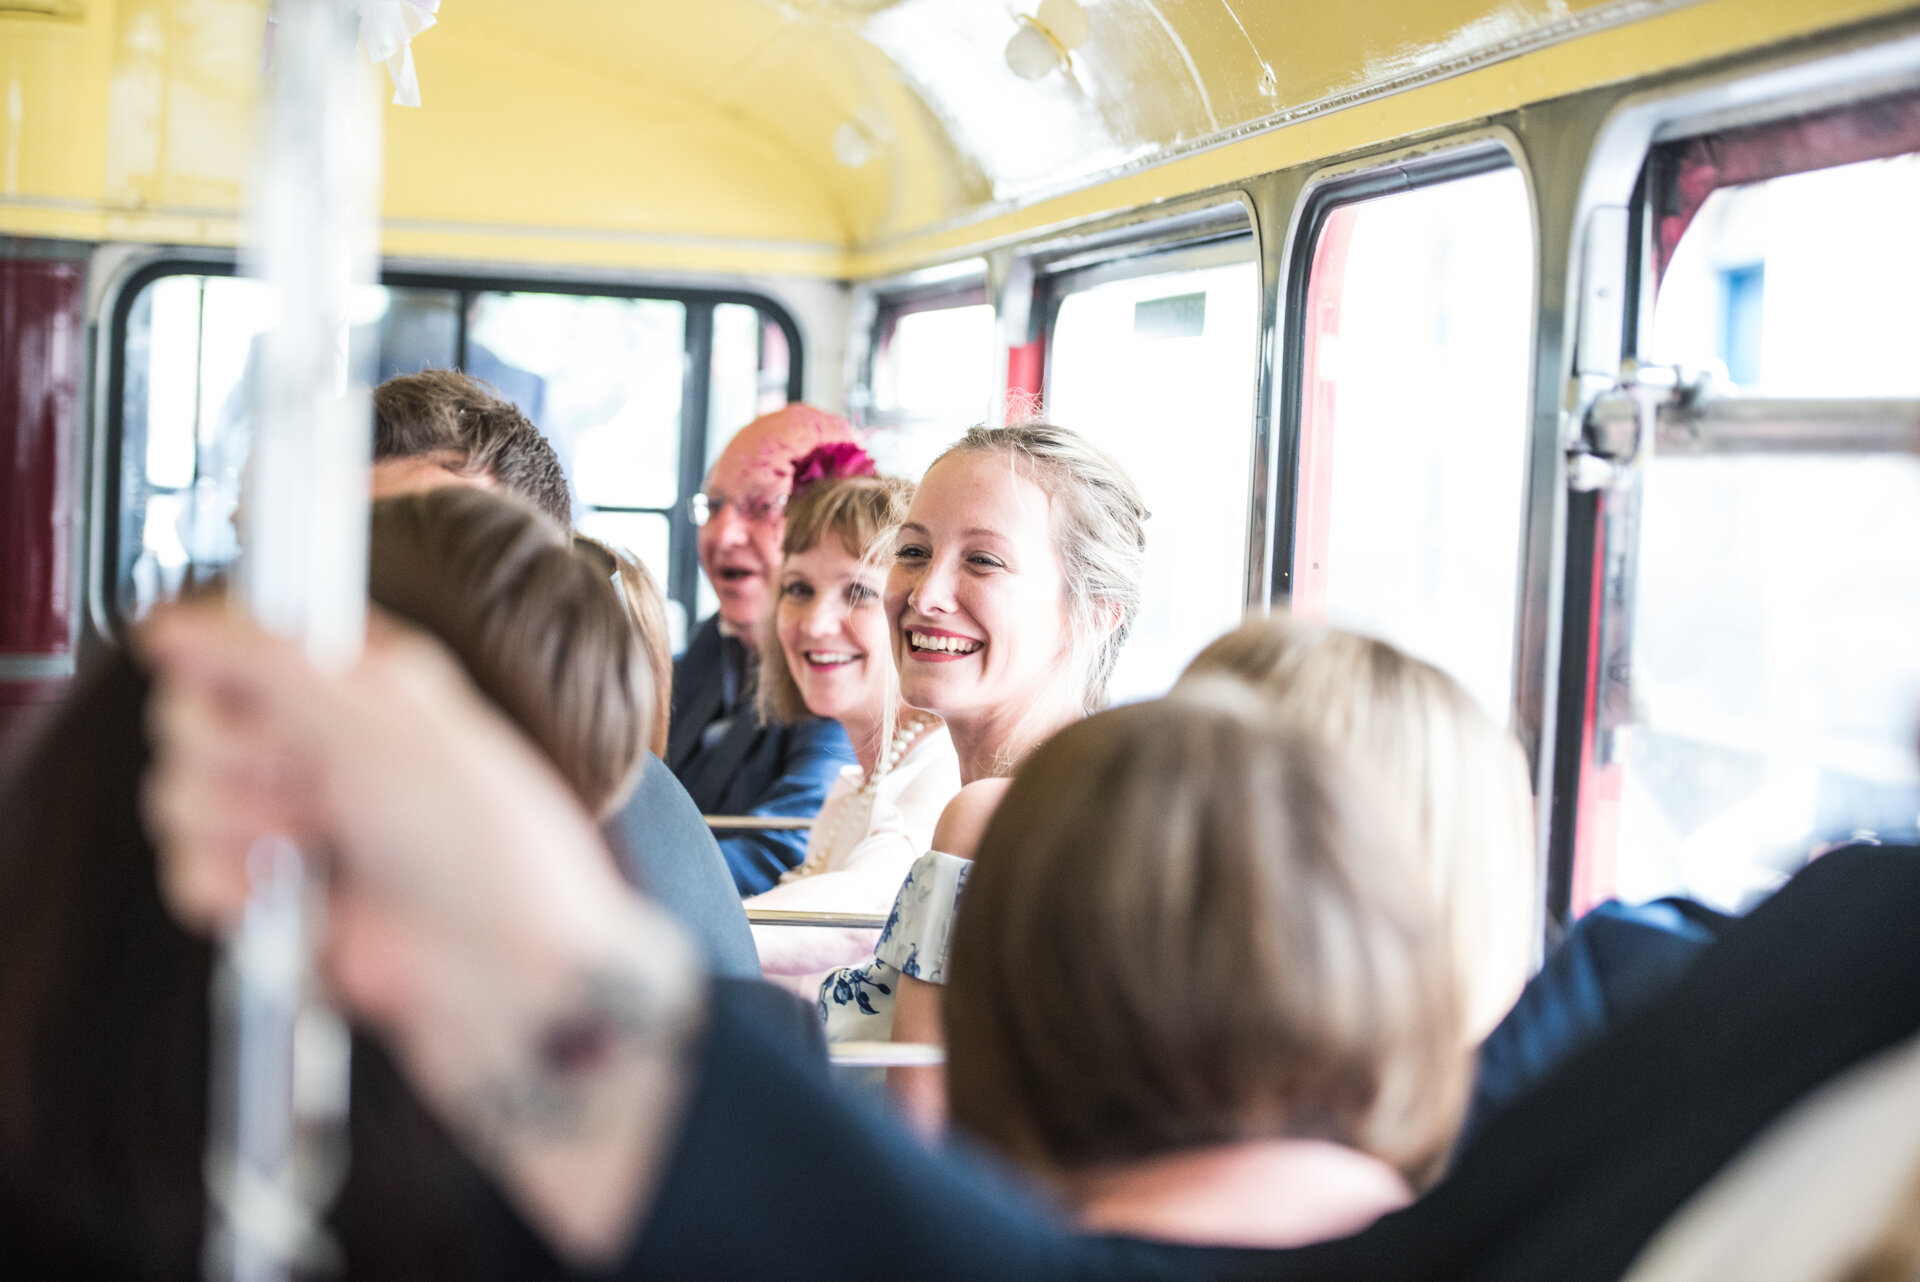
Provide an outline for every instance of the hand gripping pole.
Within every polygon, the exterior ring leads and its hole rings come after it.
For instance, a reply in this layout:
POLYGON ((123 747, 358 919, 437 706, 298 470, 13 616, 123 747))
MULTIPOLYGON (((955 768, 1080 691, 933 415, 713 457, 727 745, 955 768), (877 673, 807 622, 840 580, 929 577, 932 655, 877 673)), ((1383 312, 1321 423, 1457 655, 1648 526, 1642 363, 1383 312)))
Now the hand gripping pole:
MULTIPOLYGON (((277 324, 266 334, 253 395, 253 433, 243 505, 242 558, 234 592, 268 631, 299 641, 315 664, 343 668, 357 656, 365 629, 370 416, 365 389, 351 378, 348 346, 354 289, 372 282, 381 133, 371 75, 355 49, 357 6, 349 0, 277 0, 267 116, 250 215, 248 271, 266 284, 277 305, 277 324)), ((222 944, 213 991, 214 1039, 206 1169, 210 1205, 203 1264, 209 1282, 280 1282, 338 1271, 339 1255, 324 1228, 324 1213, 345 1174, 349 1039, 344 1025, 320 998, 313 961, 324 905, 313 864, 290 839, 268 838, 249 852, 251 897, 241 923, 222 944)))

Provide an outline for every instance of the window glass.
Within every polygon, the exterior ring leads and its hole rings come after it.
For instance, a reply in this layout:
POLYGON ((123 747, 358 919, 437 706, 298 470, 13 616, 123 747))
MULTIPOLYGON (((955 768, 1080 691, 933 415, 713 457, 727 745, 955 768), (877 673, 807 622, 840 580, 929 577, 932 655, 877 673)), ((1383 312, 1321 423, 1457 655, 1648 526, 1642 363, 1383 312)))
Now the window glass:
MULTIPOLYGON (((131 305, 124 342, 120 501, 113 598, 123 616, 140 617, 156 603, 176 595, 192 574, 220 570, 238 553, 234 521, 251 434, 251 374, 259 359, 261 335, 275 323, 277 310, 270 290, 244 278, 188 274, 163 276, 144 287, 131 305)), ((454 363, 454 335, 419 323, 420 316, 451 315, 458 295, 447 291, 368 286, 355 293, 351 356, 363 377, 380 368, 454 363)))
MULTIPOLYGON (((428 367, 463 367, 518 405, 553 443, 570 480, 581 527, 630 550, 680 596, 669 607, 684 614, 696 587, 671 575, 676 540, 693 538, 691 526, 675 514, 682 503, 682 401, 688 378, 687 303, 677 300, 373 285, 356 294, 351 349, 357 375, 370 383, 428 367)), ((273 299, 261 285, 243 278, 187 273, 153 279, 132 298, 123 335, 119 500, 110 597, 121 617, 135 617, 178 592, 195 571, 223 567, 238 553, 233 522, 249 442, 250 372, 258 358, 259 336, 275 322, 273 299)), ((776 318, 749 304, 717 303, 709 367, 696 373, 709 384, 709 422, 712 451, 751 416, 785 403, 794 354, 776 318)))
POLYGON ((872 385, 871 447, 883 472, 916 477, 969 426, 989 421, 1002 383, 996 364, 997 338, 993 305, 979 303, 908 311, 895 316, 887 326, 874 357, 872 385))
POLYGON ((655 567, 668 564, 670 534, 669 517, 659 513, 598 510, 586 513, 577 524, 581 532, 602 542, 628 549, 655 574, 656 582, 664 582, 655 567))
MULTIPOLYGON (((664 594, 667 584, 665 569, 670 563, 672 531, 669 517, 662 513, 589 510, 576 523, 581 532, 604 543, 626 549, 653 573, 656 583, 664 594)), ((686 635, 686 610, 680 601, 670 599, 665 602, 670 648, 676 654, 684 647, 686 635)))
POLYGON ((1140 488, 1149 510, 1147 563, 1142 611, 1118 662, 1111 689, 1115 702, 1162 694, 1201 646, 1238 623, 1244 610, 1246 521, 1249 501, 1259 335, 1260 280, 1257 264, 1250 261, 1122 279, 1071 292, 1060 303, 1050 342, 1047 413, 1049 420, 1084 433, 1117 458, 1140 488))
POLYGON ((1631 901, 1681 893, 1730 910, 1742 908, 1804 862, 1815 844, 1863 830, 1910 835, 1920 814, 1920 778, 1914 759, 1916 712, 1920 706, 1920 500, 1920 460, 1904 457, 1773 456, 1657 458, 1645 468, 1631 634, 1631 726, 1616 733, 1612 759, 1622 765, 1615 893, 1631 901))
POLYGON ((1832 167, 1716 190, 1704 201, 1681 237, 1661 281, 1646 356, 1654 362, 1720 372, 1736 384, 1772 395, 1912 396, 1920 393, 1920 307, 1920 236, 1920 154, 1832 167))
POLYGON ((710 467, 728 440, 745 424, 788 403, 790 360, 785 333, 775 320, 751 305, 727 303, 714 307, 706 467, 710 467))
MULTIPOLYGON (((677 500, 685 341, 685 305, 677 301, 523 293, 478 295, 473 302, 467 346, 467 370, 514 400, 551 440, 568 469, 578 501, 586 509, 609 507, 670 510, 677 500)), ((665 582, 665 561, 648 565, 665 582)))
POLYGON ((1292 611, 1384 638, 1450 672, 1502 724, 1509 718, 1529 413, 1534 259, 1530 202, 1520 173, 1504 169, 1336 207, 1328 215, 1315 243, 1306 314, 1292 611))
POLYGON ((385 304, 378 314, 373 371, 367 381, 372 386, 399 375, 416 373, 426 368, 458 368, 461 296, 458 291, 403 288, 377 289, 385 304))

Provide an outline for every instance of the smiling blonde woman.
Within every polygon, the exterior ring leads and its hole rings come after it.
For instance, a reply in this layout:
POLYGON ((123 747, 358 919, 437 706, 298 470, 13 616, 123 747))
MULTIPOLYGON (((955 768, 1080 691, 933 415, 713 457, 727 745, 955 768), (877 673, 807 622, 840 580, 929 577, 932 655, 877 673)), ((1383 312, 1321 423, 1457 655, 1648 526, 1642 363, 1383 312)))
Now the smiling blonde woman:
MULTIPOLYGON (((818 450, 796 462, 796 493, 789 505, 774 606, 764 623, 760 651, 776 661, 763 662, 758 698, 761 716, 774 725, 816 715, 839 721, 853 744, 858 763, 841 770, 810 832, 804 861, 772 888, 745 901, 752 908, 877 914, 887 912, 915 859, 929 847, 940 812, 961 786, 953 743, 937 716, 900 707, 899 683, 880 591, 883 573, 875 565, 907 511, 914 487, 904 480, 864 474, 873 464, 856 446, 818 450)), ((764 974, 811 998, 828 969, 860 961, 875 947, 876 931, 757 925, 754 934, 764 974)))
MULTIPOLYGON (((913 865, 870 963, 830 974, 819 992, 830 1040, 934 1040, 950 930, 977 833, 985 826, 1015 765, 1051 734, 1105 705, 1108 677, 1139 609, 1147 511, 1136 486, 1119 465, 1078 433, 1055 425, 1033 423, 997 428, 975 427, 930 467, 898 532, 885 598, 905 704, 941 716, 953 738, 964 787, 944 812, 933 848, 913 865)), ((895 1070, 896 1095, 926 1129, 937 1123, 941 1093, 937 1070, 895 1070)))

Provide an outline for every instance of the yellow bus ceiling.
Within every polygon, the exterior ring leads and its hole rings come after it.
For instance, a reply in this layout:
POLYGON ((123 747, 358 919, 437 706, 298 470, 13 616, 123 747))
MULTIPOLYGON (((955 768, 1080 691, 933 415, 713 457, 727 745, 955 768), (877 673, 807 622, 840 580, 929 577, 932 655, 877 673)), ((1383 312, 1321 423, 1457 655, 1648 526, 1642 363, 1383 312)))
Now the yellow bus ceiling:
MULTIPOLYGON (((1040 226, 1271 169, 1276 134, 1324 139, 1320 154, 1901 7, 1890 0, 1707 0, 1378 0, 1370 4, 1287 4, 1250 0, 675 0, 443 0, 438 23, 413 43, 424 107, 386 109, 386 252, 440 258, 839 275, 892 270, 1040 226)), ((100 239, 232 244, 249 161, 266 0, 89 0, 84 4, 1 5, 0 232, 100 239)))

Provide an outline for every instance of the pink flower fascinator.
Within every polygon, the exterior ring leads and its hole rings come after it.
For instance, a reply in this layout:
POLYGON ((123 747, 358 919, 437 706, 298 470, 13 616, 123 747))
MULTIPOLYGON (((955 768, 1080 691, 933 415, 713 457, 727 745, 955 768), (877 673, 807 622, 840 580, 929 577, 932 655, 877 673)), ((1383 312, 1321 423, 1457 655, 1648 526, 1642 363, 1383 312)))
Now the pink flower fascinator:
POLYGON ((877 468, 873 460, 859 444, 847 441, 834 441, 819 446, 794 460, 791 493, 796 496, 815 484, 854 477, 877 475, 877 468))

